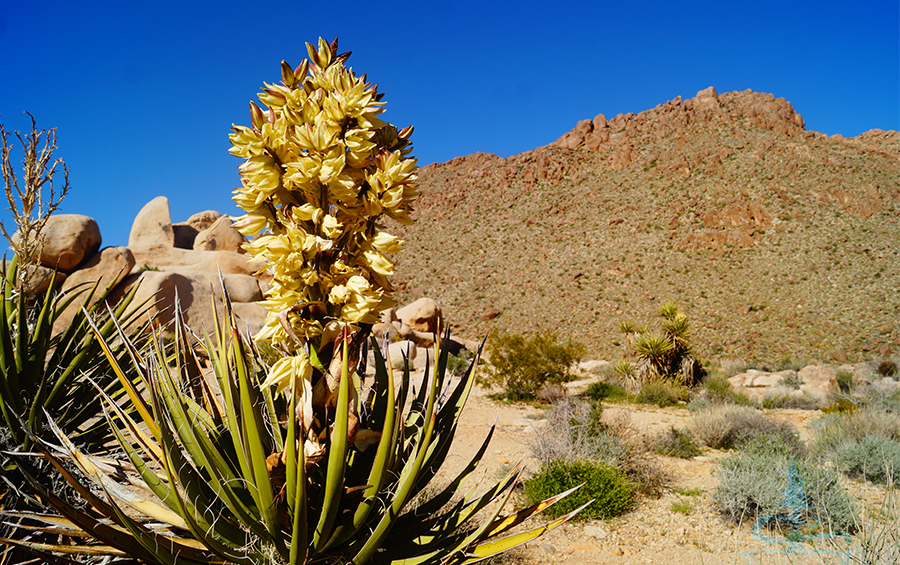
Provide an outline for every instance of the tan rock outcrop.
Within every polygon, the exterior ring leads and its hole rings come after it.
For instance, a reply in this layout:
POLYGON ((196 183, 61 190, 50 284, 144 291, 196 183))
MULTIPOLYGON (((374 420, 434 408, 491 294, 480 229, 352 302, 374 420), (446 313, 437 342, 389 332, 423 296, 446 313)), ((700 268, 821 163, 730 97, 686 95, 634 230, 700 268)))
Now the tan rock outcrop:
MULTIPOLYGON (((26 283, 26 293, 31 294, 40 294, 48 290, 55 270, 39 265, 29 265, 25 267, 30 273, 25 277, 26 283)), ((67 279, 67 274, 57 270, 56 275, 55 286, 59 287, 67 279)))
POLYGON ((171 222, 168 199, 164 196, 158 196, 149 202, 139 211, 133 223, 129 237, 129 249, 161 247, 174 247, 175 243, 174 231, 171 222))
POLYGON ((243 253, 243 244, 247 242, 243 235, 232 227, 232 220, 227 216, 222 216, 217 219, 207 228, 199 232, 194 240, 193 247, 194 250, 214 251, 230 251, 239 253, 243 253))
POLYGON ((185 223, 193 228, 198 232, 202 231, 210 227, 217 220, 222 217, 222 214, 214 210, 207 210, 194 214, 189 217, 185 223))
MULTIPOLYGON (((134 285, 139 284, 135 299, 138 302, 148 299, 151 305, 138 323, 153 319, 153 326, 158 328, 170 323, 174 318, 176 300, 179 303, 187 325, 197 332, 213 331, 214 326, 213 305, 222 314, 221 293, 217 276, 207 272, 197 271, 169 272, 165 271, 144 271, 125 278, 116 295, 127 293, 134 285)), ((236 315, 255 332, 262 326, 267 313, 265 308, 252 302, 236 302, 236 298, 260 300, 261 296, 259 288, 254 292, 246 277, 241 275, 225 275, 225 284, 233 301, 236 315)))
POLYGON ((412 303, 397 310, 396 313, 399 320, 413 331, 429 333, 436 333, 439 329, 442 318, 442 312, 436 301, 430 298, 424 297, 419 299, 412 303))
POLYGON ((252 275, 263 266, 262 262, 248 263, 246 255, 230 251, 202 251, 181 249, 173 247, 159 247, 151 249, 143 248, 132 248, 138 267, 157 268, 164 271, 179 271, 187 269, 216 273, 219 269, 226 274, 239 274, 252 275))
MULTIPOLYGON (((70 273, 81 263, 96 252, 100 247, 102 240, 99 227, 94 219, 84 215, 76 214, 58 214, 50 217, 44 227, 42 233, 43 244, 41 250, 40 264, 51 269, 56 268, 63 272, 70 273)), ((15 242, 18 234, 12 235, 15 242)))
POLYGON ((109 286, 111 290, 129 275, 135 264, 134 256, 127 247, 108 247, 93 255, 84 266, 68 276, 60 289, 67 292, 77 292, 81 294, 66 310, 62 311, 54 324, 54 331, 61 332, 69 325, 83 304, 88 309, 96 304, 100 296, 109 286), (96 290, 88 301, 88 296, 95 283, 96 290))
POLYGON ((187 249, 193 249, 194 242, 199 232, 196 228, 186 223, 176 223, 172 225, 174 237, 174 245, 176 248, 187 249))

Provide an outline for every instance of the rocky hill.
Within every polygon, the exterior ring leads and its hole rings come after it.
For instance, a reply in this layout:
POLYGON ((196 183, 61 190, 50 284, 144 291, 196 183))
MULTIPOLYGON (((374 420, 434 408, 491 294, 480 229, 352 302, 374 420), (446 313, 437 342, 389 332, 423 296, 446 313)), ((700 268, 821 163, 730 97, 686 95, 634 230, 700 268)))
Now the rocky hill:
POLYGON ((711 87, 684 101, 680 97, 643 112, 584 120, 552 144, 505 159, 483 152, 424 167, 420 172, 421 192, 414 226, 394 228, 408 241, 395 269, 402 302, 424 295, 438 298, 446 316, 463 336, 477 338, 496 326, 520 333, 551 328, 587 343, 590 355, 611 359, 622 353, 616 324, 621 321, 651 322, 660 303, 675 301, 689 314, 700 355, 774 362, 787 358, 871 359, 898 352, 900 340, 900 132, 873 130, 850 139, 806 131, 803 119, 785 99, 749 91, 718 94, 711 87))

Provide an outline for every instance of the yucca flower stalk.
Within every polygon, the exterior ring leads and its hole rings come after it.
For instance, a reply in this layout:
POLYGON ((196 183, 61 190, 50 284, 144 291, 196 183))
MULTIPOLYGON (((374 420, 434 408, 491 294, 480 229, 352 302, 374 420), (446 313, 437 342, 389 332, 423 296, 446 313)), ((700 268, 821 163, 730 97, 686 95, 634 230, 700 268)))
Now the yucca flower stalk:
MULTIPOLYGON (((344 65, 350 53, 337 55, 338 43, 319 40, 317 47, 307 43, 309 58, 295 68, 282 61, 280 85, 266 84, 259 98, 266 110, 251 102, 251 126, 233 126, 231 153, 246 160, 240 167, 242 187, 235 190, 234 201, 247 212, 234 225, 245 235, 263 234, 245 247, 250 258, 263 258, 273 278, 263 303, 271 313, 255 340, 269 342, 285 356, 272 367, 265 384, 298 396, 297 409, 304 426, 306 455, 314 459, 325 455, 320 433, 330 422, 313 415, 335 404, 342 363, 335 344, 341 334, 350 333, 352 343, 350 365, 354 368, 370 328, 380 311, 393 305, 388 278, 394 267, 385 254, 399 251, 401 242, 383 228, 383 217, 409 224, 415 190, 416 160, 409 157, 411 126, 400 131, 379 119, 384 103, 376 88, 344 65)), ((356 424, 351 424, 351 441, 355 440, 356 424)), ((348 417, 358 418, 353 409, 348 417)))
POLYGON ((126 555, 154 564, 197 563, 276 564, 327 563, 390 563, 406 565, 477 562, 528 541, 571 518, 579 510, 533 530, 511 535, 510 530, 568 493, 505 516, 501 514, 522 472, 521 464, 483 494, 462 490, 488 445, 493 429, 467 466, 448 485, 421 505, 411 505, 438 472, 448 454, 479 356, 457 382, 447 370, 449 331, 435 341, 434 366, 428 364, 418 391, 411 389, 408 363, 398 378, 372 338, 375 368, 370 395, 363 395, 362 347, 380 310, 392 304, 388 279, 393 267, 385 254, 399 250, 400 242, 384 230, 383 217, 407 223, 415 190, 415 160, 408 156, 410 128, 400 131, 376 118, 384 106, 375 88, 343 65, 348 55, 335 55, 337 43, 320 40, 296 69, 282 62, 282 85, 266 85, 260 98, 265 110, 251 103, 251 127, 234 126, 232 153, 245 158, 235 199, 246 212, 235 225, 247 235, 263 233, 246 246, 251 258, 264 258, 273 279, 264 303, 270 312, 265 326, 252 340, 239 331, 223 284, 223 316, 216 320, 215 336, 195 337, 176 311, 173 345, 157 337, 146 356, 122 333, 117 337, 131 352, 129 364, 109 357, 131 404, 104 395, 106 417, 129 461, 107 462, 79 449, 60 431, 57 446, 39 440, 37 447, 91 506, 86 510, 75 508, 47 490, 36 476, 28 477, 32 486, 61 516, 33 515, 34 520, 48 522, 63 536, 94 538, 93 543, 30 546, 43 554, 126 555), (269 363, 259 355, 258 343, 270 345, 283 356, 269 363), (128 370, 140 373, 139 383, 127 379, 128 370), (66 458, 76 465, 76 473, 63 464, 66 458))

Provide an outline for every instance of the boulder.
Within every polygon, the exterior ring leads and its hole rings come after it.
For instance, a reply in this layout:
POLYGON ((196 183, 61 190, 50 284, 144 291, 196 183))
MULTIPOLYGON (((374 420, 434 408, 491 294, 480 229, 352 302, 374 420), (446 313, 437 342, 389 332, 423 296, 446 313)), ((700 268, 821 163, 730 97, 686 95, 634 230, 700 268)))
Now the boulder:
POLYGON ((425 297, 419 299, 412 303, 397 310, 396 314, 400 321, 414 331, 430 333, 437 333, 442 317, 441 309, 433 299, 425 297))
MULTIPOLYGON (((61 332, 69 325, 82 305, 90 308, 96 304, 101 293, 108 287, 114 287, 128 276, 136 263, 130 250, 125 247, 108 247, 95 254, 84 266, 67 277, 61 288, 63 291, 78 292, 83 293, 61 313, 54 323, 54 332, 61 332), (84 301, 96 282, 97 288, 90 300, 85 305, 84 301)), ((109 303, 113 304, 124 294, 113 291, 117 298, 109 303)))
POLYGON ((490 307, 483 311, 480 316, 480 321, 489 321, 495 318, 501 314, 501 312, 498 308, 490 307))
POLYGON ((393 324, 381 322, 373 325, 371 331, 372 333, 381 344, 386 337, 390 341, 394 338, 399 336, 399 331, 393 324))
POLYGON ((243 253, 243 245, 246 241, 243 235, 233 228, 231 219, 227 216, 222 216, 207 228, 197 234, 193 244, 193 250, 216 251, 231 251, 239 253, 243 253))
POLYGON ((208 229, 215 221, 222 217, 222 214, 213 210, 208 210, 194 214, 189 217, 185 223, 193 228, 198 232, 208 229))
POLYGON ((87 263, 68 277, 63 285, 63 290, 68 290, 82 284, 99 282, 97 291, 101 291, 108 286, 114 286, 130 273, 135 265, 135 257, 127 247, 117 246, 119 247, 108 247, 93 255, 87 263))
MULTIPOLYGON (((41 251, 40 264, 51 269, 56 268, 63 272, 70 273, 87 258, 93 255, 100 247, 102 240, 99 227, 94 219, 84 215, 74 214, 58 214, 50 216, 41 233, 43 241, 41 251)), ((18 232, 12 236, 15 242, 18 237, 18 232)))
POLYGON ((180 271, 186 268, 193 270, 215 273, 219 270, 226 274, 239 274, 252 275, 265 265, 263 261, 249 263, 247 255, 229 251, 202 251, 165 247, 149 248, 139 247, 131 248, 138 266, 143 267, 157 268, 164 271, 180 271))
POLYGON ((135 217, 129 237, 129 248, 134 249, 138 248, 169 247, 174 247, 175 243, 174 230, 171 222, 168 199, 164 196, 158 196, 146 204, 135 217))
POLYGON ((233 308, 234 312, 238 319, 238 330, 248 330, 251 337, 260 331, 265 323, 268 312, 266 308, 257 303, 233 303, 233 308))
MULTIPOLYGON (((180 305, 186 324, 200 334, 214 329, 214 318, 212 308, 213 303, 220 316, 222 315, 221 296, 217 274, 199 271, 170 272, 166 271, 143 271, 126 278, 114 294, 118 296, 130 290, 136 284, 140 285, 135 297, 137 303, 149 298, 150 307, 139 320, 140 323, 152 318, 154 327, 160 327, 170 323, 174 318, 176 300, 180 305)), ((235 312, 244 324, 248 324, 253 332, 258 331, 264 322, 267 312, 265 308, 255 303, 244 303, 234 302, 235 312)), ((240 294, 244 292, 233 285, 244 285, 248 277, 244 278, 225 275, 225 283, 230 293, 240 294)), ((244 298, 250 298, 251 292, 246 292, 244 298)))
POLYGON ((817 398, 829 398, 838 388, 836 377, 836 370, 830 367, 813 365, 805 367, 799 371, 799 375, 801 382, 800 389, 817 398))
MULTIPOLYGON (((39 265, 28 265, 24 267, 29 273, 25 278, 26 282, 26 293, 34 295, 43 293, 50 287, 50 283, 55 270, 39 265)), ((67 279, 67 273, 56 271, 56 286, 58 287, 67 279)))
POLYGON ((892 398, 900 389, 900 382, 891 377, 885 377, 872 382, 872 388, 875 393, 884 398, 892 398))
POLYGON ((415 343, 407 340, 389 343, 388 352, 392 363, 399 363, 405 354, 411 362, 416 359, 418 351, 415 343))
POLYGON ((698 92, 694 100, 696 104, 695 107, 707 109, 719 108, 719 99, 718 94, 714 87, 711 86, 698 92))

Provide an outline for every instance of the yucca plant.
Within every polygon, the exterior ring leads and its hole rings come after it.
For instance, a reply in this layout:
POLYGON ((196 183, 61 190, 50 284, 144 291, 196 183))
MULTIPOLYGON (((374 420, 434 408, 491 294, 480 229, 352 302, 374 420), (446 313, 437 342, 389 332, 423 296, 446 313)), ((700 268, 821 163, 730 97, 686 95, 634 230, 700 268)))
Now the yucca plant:
POLYGON ((645 327, 639 328, 631 321, 619 322, 618 329, 625 335, 636 361, 633 366, 633 373, 621 375, 631 386, 639 387, 646 383, 661 379, 670 379, 680 386, 693 386, 697 381, 698 365, 691 352, 688 316, 679 311, 677 305, 670 302, 660 306, 659 315, 662 319, 661 332, 654 332, 645 327))
POLYGON ((638 335, 634 342, 634 348, 637 359, 634 370, 639 381, 643 384, 657 380, 662 376, 667 374, 669 357, 673 349, 672 345, 667 336, 653 332, 638 335))
POLYGON ((424 503, 409 507, 438 471, 448 452, 461 410, 472 387, 475 361, 455 387, 446 369, 447 351, 437 350, 434 371, 426 371, 422 387, 411 396, 408 368, 398 380, 376 346, 375 393, 368 402, 361 399, 359 378, 349 368, 350 335, 342 336, 342 373, 332 426, 321 439, 327 448, 320 458, 302 447, 303 426, 299 418, 282 419, 297 412, 297 394, 285 406, 271 388, 263 385, 267 369, 252 344, 239 333, 228 304, 218 333, 201 346, 213 366, 214 382, 205 378, 187 330, 178 317, 173 347, 155 339, 153 356, 132 358, 151 392, 149 403, 134 395, 141 418, 134 420, 107 396, 108 416, 131 465, 99 459, 79 450, 58 430, 59 448, 43 442, 38 447, 93 508, 81 511, 42 487, 37 477, 29 478, 39 495, 54 505, 61 516, 33 515, 34 520, 54 523, 57 532, 70 536, 92 536, 99 544, 31 546, 37 551, 94 555, 129 555, 150 563, 451 563, 473 563, 528 541, 572 517, 571 513, 543 527, 491 541, 563 497, 566 493, 505 517, 500 514, 523 470, 519 466, 481 496, 461 495, 465 480, 473 474, 494 430, 466 467, 449 485, 424 503), (351 430, 351 405, 362 415, 360 431, 351 430), (473 523, 472 517, 483 509, 487 514, 480 524, 473 523), (69 471, 64 460, 74 461, 79 473, 69 471), (174 357, 174 369, 166 363, 174 357))
POLYGON ((151 355, 144 357, 123 332, 117 337, 131 351, 130 369, 139 372, 150 399, 143 398, 118 359, 115 370, 130 399, 130 406, 104 394, 108 420, 128 458, 128 465, 103 461, 75 447, 61 431, 58 449, 43 441, 37 446, 92 508, 80 511, 47 490, 35 476, 32 487, 58 510, 54 528, 68 537, 87 535, 98 543, 32 547, 51 556, 59 553, 128 555, 149 563, 473 563, 529 540, 569 518, 570 514, 544 527, 494 540, 565 494, 501 518, 502 509, 521 473, 520 466, 484 494, 455 497, 480 461, 492 433, 464 471, 429 501, 410 509, 409 503, 427 486, 446 458, 472 379, 477 357, 456 387, 446 373, 448 333, 436 341, 435 368, 427 370, 421 388, 411 394, 408 367, 398 381, 375 346, 374 396, 364 395, 361 361, 371 328, 380 310, 391 305, 389 277, 393 266, 384 254, 398 251, 401 242, 383 229, 382 217, 408 223, 415 187, 415 160, 409 157, 411 127, 400 131, 377 118, 384 104, 375 88, 343 65, 350 53, 336 56, 337 42, 307 45, 310 58, 294 68, 282 61, 282 85, 266 85, 260 97, 266 111, 251 102, 251 127, 234 126, 232 153, 245 159, 234 199, 246 212, 234 225, 247 235, 265 232, 246 246, 249 257, 264 259, 273 278, 264 304, 269 310, 268 322, 252 340, 238 332, 223 284, 223 314, 212 337, 195 338, 176 313, 174 345, 155 338, 151 355), (276 359, 269 365, 261 359, 258 344, 276 359), (66 467, 65 458, 76 464, 77 473, 66 467), (200 358, 209 359, 210 371, 204 371, 200 358))
MULTIPOLYGON (((118 334, 114 320, 128 328, 140 312, 140 305, 133 304, 134 292, 130 293, 108 310, 106 303, 112 286, 86 285, 60 293, 54 272, 47 290, 36 293, 33 282, 43 243, 42 229, 68 191, 68 171, 61 160, 51 160, 57 141, 54 130, 37 132, 33 117, 31 132, 24 136, 16 132, 24 153, 22 174, 18 177, 11 162, 11 148, 6 131, 0 126, 5 193, 17 230, 12 236, 0 222, 0 231, 7 238, 14 253, 9 263, 4 255, 0 268, 0 498, 7 517, 0 532, 0 536, 16 535, 13 523, 18 511, 45 508, 39 500, 29 496, 23 487, 25 482, 15 462, 7 456, 7 452, 27 452, 31 447, 31 434, 44 436, 49 432, 44 413, 52 413, 59 427, 79 445, 96 451, 116 439, 102 418, 101 400, 93 390, 98 386, 111 396, 118 396, 118 381, 109 369, 103 340, 118 334), (66 308, 76 309, 69 324, 54 332, 54 323, 66 308), (54 186, 55 169, 61 163, 66 178, 58 193, 54 186), (86 321, 89 313, 97 322, 100 340, 86 321)), ((120 361, 127 353, 117 344, 109 349, 109 354, 120 361)), ((0 562, 21 557, 5 551, 0 562)), ((141 329, 137 327, 135 337, 138 342, 141 329)))
MULTIPOLYGON (((105 426, 86 425, 101 415, 99 398, 92 392, 95 385, 104 388, 112 395, 116 380, 109 371, 103 348, 86 321, 85 312, 93 314, 101 327, 100 336, 107 339, 116 334, 113 316, 127 328, 140 311, 132 305, 134 292, 124 298, 110 311, 105 308, 112 285, 102 289, 85 285, 60 294, 53 274, 47 291, 34 293, 32 278, 40 260, 44 236, 42 230, 69 190, 68 169, 61 159, 53 159, 56 143, 56 129, 38 131, 31 114, 31 131, 25 135, 15 132, 23 151, 21 175, 17 175, 11 159, 12 149, 8 134, 0 124, 0 168, 3 174, 5 195, 17 230, 12 235, 0 221, 0 232, 9 242, 14 258, 7 264, 5 253, 0 268, 0 358, 0 425, 8 433, 6 449, 28 449, 31 441, 24 428, 41 433, 44 410, 51 412, 63 430, 81 444, 96 448, 112 438, 105 426), (61 313, 69 307, 79 308, 66 328, 54 333, 54 324, 61 313), (56 178, 58 165, 62 168, 64 178, 61 185, 56 178)), ((119 350, 113 355, 121 358, 125 351, 119 350)))
MULTIPOLYGON (((96 450, 115 438, 105 424, 97 424, 102 412, 100 399, 93 390, 98 386, 109 394, 118 396, 118 381, 109 369, 105 348, 109 348, 114 359, 123 360, 128 353, 120 347, 111 347, 104 342, 117 334, 116 321, 127 328, 139 314, 141 305, 133 304, 134 290, 109 310, 105 304, 112 287, 98 290, 97 284, 60 294, 53 280, 47 292, 39 297, 30 296, 15 287, 19 269, 16 256, 0 270, 0 287, 3 299, 0 305, 0 409, 3 419, 1 424, 9 432, 11 446, 20 446, 25 450, 30 448, 31 441, 26 429, 42 432, 45 411, 52 414, 61 428, 79 444, 96 450), (53 326, 60 313, 70 307, 81 307, 68 326, 54 334, 53 326), (98 334, 92 332, 87 314, 92 316, 99 327, 98 334)), ((142 332, 135 331, 133 337, 137 341, 142 332)))

